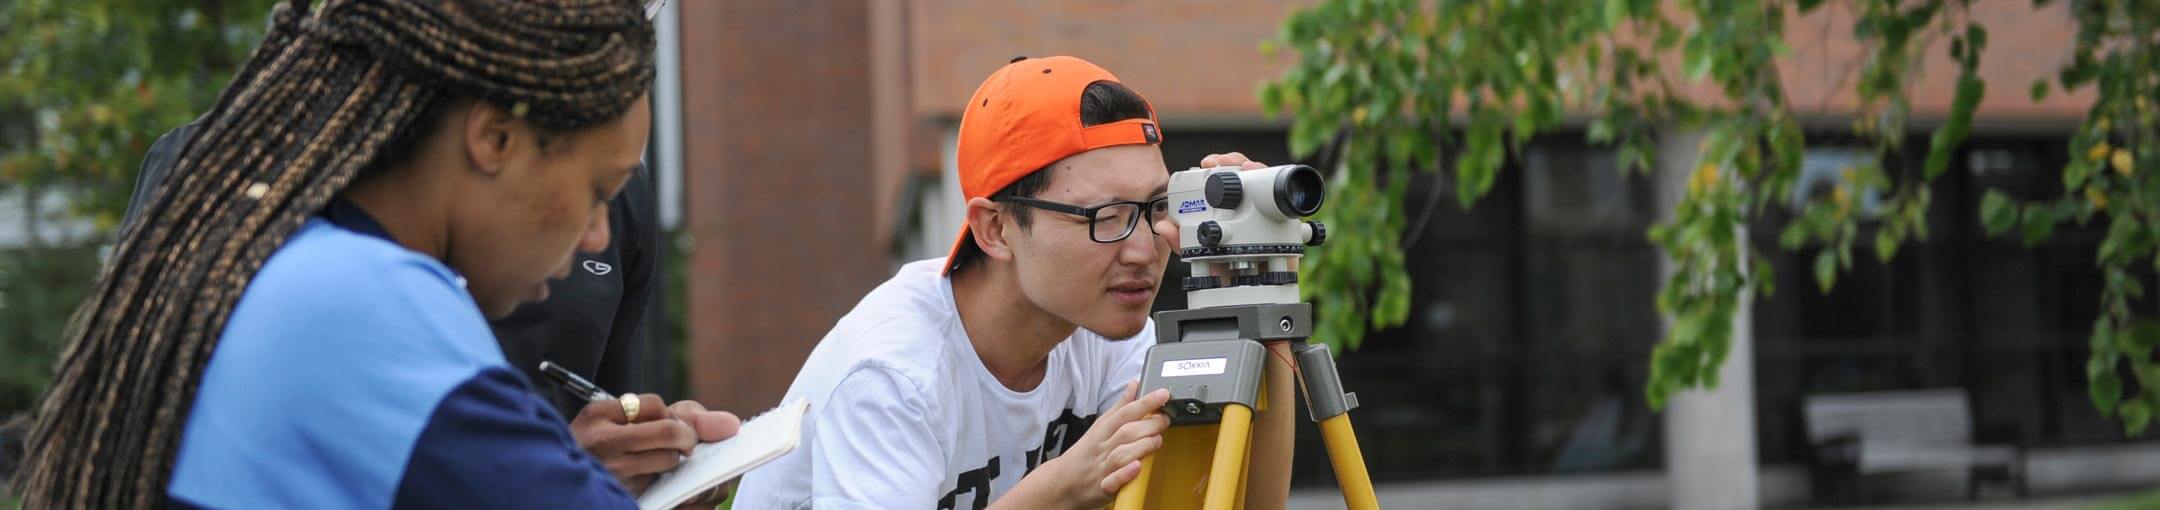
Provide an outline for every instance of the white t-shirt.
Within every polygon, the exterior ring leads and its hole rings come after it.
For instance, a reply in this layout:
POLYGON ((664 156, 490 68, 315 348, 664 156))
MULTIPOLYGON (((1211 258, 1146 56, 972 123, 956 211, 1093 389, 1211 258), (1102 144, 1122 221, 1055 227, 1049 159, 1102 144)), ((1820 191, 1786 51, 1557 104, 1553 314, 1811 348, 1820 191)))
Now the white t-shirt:
POLYGON ((1131 340, 1110 340, 1081 328, 1051 351, 1042 383, 1030 391, 1018 393, 1002 385, 983 365, 960 322, 949 279, 940 274, 943 258, 906 264, 895 276, 871 292, 820 341, 789 388, 786 399, 808 399, 810 404, 802 442, 794 451, 744 476, 733 507, 739 510, 818 508, 980 509, 1007 493, 1026 474, 1076 443, 1100 413, 1116 405, 1127 382, 1137 379, 1148 348, 1155 344, 1153 321, 1131 340))

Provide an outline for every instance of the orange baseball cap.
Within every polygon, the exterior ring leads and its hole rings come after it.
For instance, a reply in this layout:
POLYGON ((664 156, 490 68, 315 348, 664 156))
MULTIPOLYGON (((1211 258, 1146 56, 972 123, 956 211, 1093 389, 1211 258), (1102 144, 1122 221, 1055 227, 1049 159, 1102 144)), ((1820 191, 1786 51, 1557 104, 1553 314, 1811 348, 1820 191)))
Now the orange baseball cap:
MULTIPOLYGON (((1085 127, 1080 116, 1081 97, 1088 86, 1099 81, 1119 82, 1110 72, 1082 59, 1063 55, 1043 58, 1018 57, 988 77, 966 103, 960 126, 957 150, 958 177, 965 200, 986 197, 1059 160, 1094 149, 1120 145, 1159 144, 1162 138, 1150 106, 1150 116, 1085 127)), ((956 268, 961 248, 971 240, 971 232, 964 222, 946 262, 945 274, 956 268)))

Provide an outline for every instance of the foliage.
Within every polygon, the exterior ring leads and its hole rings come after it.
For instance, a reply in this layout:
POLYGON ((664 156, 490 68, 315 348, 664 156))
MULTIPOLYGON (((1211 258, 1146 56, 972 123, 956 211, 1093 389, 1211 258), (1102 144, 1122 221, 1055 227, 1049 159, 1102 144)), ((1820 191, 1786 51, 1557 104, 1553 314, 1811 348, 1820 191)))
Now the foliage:
POLYGON ((141 157, 158 135, 201 114, 260 37, 272 0, 0 0, 0 196, 25 199, 29 210, 22 226, 30 241, 24 246, 0 247, 0 367, 0 417, 35 398, 47 380, 62 326, 97 274, 96 245, 108 242, 126 206, 141 157), (34 206, 49 196, 66 200, 60 214, 52 215, 34 206), (61 226, 88 222, 89 236, 71 235, 61 226))
MULTIPOLYGON (((2093 89, 2098 97, 2069 141, 2071 158, 2062 169, 2063 196, 2053 200, 2022 203, 2000 192, 1987 193, 1981 204, 1981 220, 1990 233, 2016 232, 2028 245, 2046 239, 2059 222, 2104 219, 2108 227, 2096 260, 2103 279, 2100 314, 2093 326, 2087 372, 2090 399, 2103 415, 2119 416, 2127 433, 2135 435, 2147 429, 2160 405, 2160 364, 2155 364, 2154 347, 2160 343, 2160 319, 2134 307, 2146 293, 2143 282, 2160 264, 2160 182, 2149 169, 2160 163, 2160 132, 2152 105, 2160 96, 2160 5, 2153 2, 2086 1, 2068 3, 2078 28, 2070 66, 2060 71, 2054 83, 2064 90, 2093 89)), ((2051 86, 2044 80, 2031 85, 2035 99, 2047 94, 2051 86)))
POLYGON ((1877 257, 1888 260, 1907 238, 1925 238, 1926 181, 1942 173, 1969 130, 1973 111, 1986 90, 1975 72, 1988 32, 1967 18, 1968 0, 1855 0, 1844 2, 1856 18, 1851 33, 1868 52, 1852 88, 1863 103, 1858 127, 1879 157, 1903 150, 1912 69, 1930 43, 1943 38, 1960 69, 1952 112, 1932 136, 1926 164, 1919 169, 1887 169, 1873 162, 1856 165, 1828 190, 1804 190, 1802 202, 1790 205, 1806 145, 1803 129, 1785 95, 1776 60, 1791 53, 1783 40, 1787 18, 1821 8, 1824 1, 1630 0, 1330 0, 1292 14, 1274 42, 1298 54, 1286 74, 1261 86, 1260 99, 1269 112, 1291 115, 1290 145, 1300 158, 1328 148, 1333 160, 1329 205, 1321 214, 1335 235, 1303 267, 1306 296, 1322 314, 1315 336, 1355 348, 1370 328, 1392 327, 1407 318, 1411 288, 1399 240, 1405 224, 1403 198, 1412 171, 1436 171, 1446 148, 1457 199, 1466 208, 1489 190, 1511 156, 1534 138, 1580 122, 1589 141, 1613 146, 1623 171, 1646 172, 1660 166, 1683 169, 1686 181, 1668 218, 1649 229, 1648 238, 1670 258, 1672 271, 1656 298, 1671 325, 1652 355, 1648 398, 1655 407, 1683 388, 1717 385, 1717 371, 1730 351, 1732 324, 1743 299, 1774 291, 1768 259, 1749 252, 1744 228, 1775 206, 1796 209, 1779 236, 1784 249, 1816 251, 1812 270, 1825 292, 1851 264, 1863 224, 1871 227, 1877 257), (1701 133, 1693 162, 1656 161, 1660 138, 1677 132, 1701 133), (1889 195, 1881 207, 1858 207, 1856 197, 1889 195))
POLYGON ((57 353, 55 348, 66 319, 85 296, 98 262, 94 250, 85 248, 69 249, 47 248, 0 253, 0 354, 0 402, 0 422, 4 422, 12 410, 28 410, 51 377, 50 371, 57 353))

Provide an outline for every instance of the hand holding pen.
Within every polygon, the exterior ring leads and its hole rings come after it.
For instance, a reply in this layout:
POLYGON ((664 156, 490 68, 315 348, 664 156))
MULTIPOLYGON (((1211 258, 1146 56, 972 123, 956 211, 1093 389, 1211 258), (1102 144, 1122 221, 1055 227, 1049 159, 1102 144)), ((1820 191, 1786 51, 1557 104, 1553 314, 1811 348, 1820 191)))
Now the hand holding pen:
POLYGON ((539 370, 560 383, 560 388, 590 402, 571 420, 570 429, 580 447, 596 457, 632 494, 641 493, 658 474, 675 468, 697 443, 723 440, 734 435, 740 428, 740 418, 724 411, 709 411, 696 401, 682 400, 669 407, 658 395, 626 393, 616 396, 561 366, 550 362, 542 362, 539 370))

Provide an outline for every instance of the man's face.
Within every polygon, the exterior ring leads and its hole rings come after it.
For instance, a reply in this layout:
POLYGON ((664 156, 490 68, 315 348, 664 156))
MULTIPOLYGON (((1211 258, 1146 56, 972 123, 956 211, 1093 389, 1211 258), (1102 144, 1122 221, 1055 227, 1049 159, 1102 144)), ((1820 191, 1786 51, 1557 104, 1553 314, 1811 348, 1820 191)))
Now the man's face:
MULTIPOLYGON (((1014 229, 1010 241, 1023 293, 1040 308, 1077 326, 1112 339, 1137 335, 1144 327, 1177 234, 1176 225, 1165 215, 1155 215, 1152 224, 1143 215, 1129 237, 1113 243, 1094 242, 1088 218, 1039 209, 1031 211, 1032 223, 1029 229, 1014 229)), ((1047 187, 1034 198, 1087 208, 1122 201, 1146 202, 1165 195, 1169 175, 1157 145, 1121 145, 1084 152, 1053 163, 1055 173, 1047 187)), ((1122 225, 1122 220, 1104 212, 1100 217, 1122 225)))
POLYGON ((639 164, 649 131, 650 111, 647 99, 640 98, 626 113, 607 123, 579 131, 550 136, 544 148, 532 130, 512 130, 511 136, 529 136, 532 143, 509 143, 499 172, 477 174, 472 199, 459 201, 460 219, 453 227, 447 261, 466 276, 470 293, 491 319, 508 315, 521 303, 546 299, 549 280, 567 277, 577 253, 599 252, 609 244, 607 205, 639 164))

